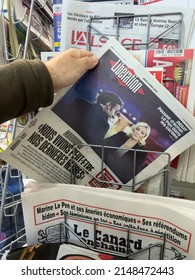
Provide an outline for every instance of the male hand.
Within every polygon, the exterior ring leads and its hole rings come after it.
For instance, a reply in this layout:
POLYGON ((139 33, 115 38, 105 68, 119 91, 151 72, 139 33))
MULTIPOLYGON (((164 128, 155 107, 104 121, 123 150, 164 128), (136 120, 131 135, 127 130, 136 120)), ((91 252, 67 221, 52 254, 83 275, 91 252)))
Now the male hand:
POLYGON ((47 67, 50 74, 53 82, 54 90, 56 92, 65 87, 67 87, 71 85, 77 81, 86 71, 95 67, 98 63, 98 57, 93 54, 92 52, 85 50, 71 48, 58 54, 54 57, 45 63, 46 67, 47 67))

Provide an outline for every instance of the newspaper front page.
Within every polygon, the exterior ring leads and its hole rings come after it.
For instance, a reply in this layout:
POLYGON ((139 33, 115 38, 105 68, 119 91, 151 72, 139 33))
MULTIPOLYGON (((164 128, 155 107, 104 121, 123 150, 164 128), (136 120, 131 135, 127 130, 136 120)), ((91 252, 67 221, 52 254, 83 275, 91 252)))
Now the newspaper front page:
MULTIPOLYGON (((157 66, 161 65, 164 69, 164 85, 180 102, 184 106, 194 114, 194 110, 195 98, 194 94, 195 86, 193 79, 195 71, 194 62, 194 49, 184 49, 182 50, 149 50, 147 58, 146 66, 157 66)), ((194 182, 194 157, 193 146, 192 146, 179 156, 177 163, 175 167, 175 160, 170 166, 177 169, 172 171, 172 177, 180 181, 194 182)))
POLYGON ((192 26, 194 11, 193 9, 177 7, 169 7, 168 9, 165 7, 153 7, 153 5, 144 6, 119 4, 120 5, 105 3, 90 3, 70 0, 63 2, 62 9, 61 41, 60 44, 61 51, 71 47, 84 48, 84 49, 88 48, 95 52, 111 37, 115 37, 123 45, 129 50, 166 48, 185 48, 192 26))
MULTIPOLYGON (((195 98, 194 94, 195 86, 193 79, 195 72, 195 68, 194 49, 188 49, 168 49, 148 50, 144 50, 132 51, 131 53, 134 57, 146 67, 151 67, 153 70, 160 66, 163 68, 163 84, 173 96, 179 100, 181 104, 187 108, 194 116, 194 110, 195 98)), ((172 178, 180 181, 194 182, 194 165, 193 160, 194 156, 193 149, 193 145, 190 148, 186 150, 171 162, 172 172, 172 178)))
POLYGON ((160 171, 174 158, 193 144, 195 135, 195 120, 192 114, 163 87, 149 71, 142 66, 119 42, 112 37, 98 53, 99 59, 98 66, 84 74, 80 80, 68 89, 61 91, 51 107, 42 109, 8 148, 1 155, 2 159, 14 166, 33 179, 39 181, 58 183, 68 183, 72 182, 95 187, 105 187, 125 190, 140 183, 160 171))
POLYGON ((165 260, 191 260, 195 259, 194 228, 195 230, 194 202, 185 200, 148 195, 104 189, 92 188, 84 186, 61 184, 29 183, 22 195, 22 201, 27 239, 27 245, 64 242, 72 243, 83 247, 87 246, 93 250, 97 250, 102 253, 109 253, 116 256, 130 259, 157 260, 161 258, 165 260))

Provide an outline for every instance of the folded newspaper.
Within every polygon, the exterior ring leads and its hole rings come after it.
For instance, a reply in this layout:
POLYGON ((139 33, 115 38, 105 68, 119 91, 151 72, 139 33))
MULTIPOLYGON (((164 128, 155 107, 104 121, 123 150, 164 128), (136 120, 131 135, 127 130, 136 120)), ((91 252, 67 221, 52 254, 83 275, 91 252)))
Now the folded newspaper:
POLYGON ((159 259, 172 260, 195 259, 195 242, 194 238, 195 224, 195 202, 181 199, 128 192, 118 191, 67 184, 54 184, 30 182, 26 187, 22 196, 22 202, 27 240, 27 245, 51 243, 71 243, 100 253, 109 254, 113 256, 130 259, 150 259, 154 260, 159 259))
POLYGON ((1 155, 2 159, 18 169, 24 174, 37 181, 56 183, 68 183, 72 182, 76 184, 119 189, 130 190, 130 186, 137 186, 149 177, 164 169, 171 160, 194 143, 195 135, 195 120, 193 115, 154 78, 116 39, 112 38, 98 51, 99 61, 98 66, 88 72, 77 82, 68 89, 61 91, 51 107, 42 109, 13 142, 1 155))

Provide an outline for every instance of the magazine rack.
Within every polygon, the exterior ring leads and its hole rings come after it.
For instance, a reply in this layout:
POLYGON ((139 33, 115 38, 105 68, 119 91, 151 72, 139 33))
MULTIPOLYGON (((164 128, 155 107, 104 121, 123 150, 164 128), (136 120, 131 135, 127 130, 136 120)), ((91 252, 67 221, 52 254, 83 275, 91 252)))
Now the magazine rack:
POLYGON ((19 58, 27 58, 31 59, 40 57, 40 45, 45 47, 49 51, 49 41, 53 42, 53 37, 48 29, 48 25, 52 24, 50 17, 43 13, 42 11, 46 9, 47 3, 49 0, 40 1, 38 4, 35 0, 30 0, 29 14, 27 8, 25 8, 22 15, 20 20, 15 19, 15 13, 13 7, 10 12, 8 8, 8 19, 6 20, 4 9, 3 10, 4 4, 4 0, 2 0, 1 7, 0 5, 1 18, 3 33, 4 53, 6 61, 10 62, 15 60, 19 58), (17 41, 13 49, 8 39, 9 36, 13 36, 12 40, 17 39, 15 36, 19 36, 18 43, 17 41), (7 27, 9 24, 13 26, 11 34, 8 34, 7 27), (42 19, 38 18, 38 16, 33 12, 37 10, 41 13, 42 19), (21 25, 26 25, 26 31, 22 30, 21 25), (21 32, 26 34, 19 35, 21 32), (34 28, 32 33, 31 27, 34 28), (48 38, 47 42, 44 38, 48 38), (40 4, 42 1, 42 5, 40 4), (17 27, 19 31, 18 33, 17 27))
MULTIPOLYGON (((12 169, 9 165, 5 165, 1 172, 5 169, 7 178, 6 176, 3 183, 1 183, 6 185, 2 186, 1 199, 1 223, 7 219, 11 219, 11 225, 13 229, 13 233, 6 237, 2 235, 0 241, 0 258, 6 249, 21 247, 26 241, 25 230, 22 218, 21 201, 21 193, 23 189, 20 179, 20 173, 10 177, 16 179, 20 188, 16 194, 13 193, 13 190, 9 191, 8 186, 8 174, 12 175, 11 174, 12 169)), ((152 153, 158 156, 163 154, 166 158, 167 162, 158 173, 152 174, 143 180, 139 181, 136 181, 136 177, 135 175, 132 181, 132 184, 127 185, 130 191, 134 191, 135 187, 152 178, 159 175, 163 176, 164 185, 163 190, 163 196, 169 196, 170 188, 170 178, 169 174, 170 168, 170 155, 166 153, 162 153, 154 151, 148 151, 131 150, 134 154, 134 165, 136 165, 136 153, 140 152, 145 153, 152 153)), ((95 185, 99 187, 106 187, 109 185, 117 185, 118 187, 123 184, 107 180, 104 175, 104 152, 107 148, 111 149, 116 147, 108 147, 104 146, 80 144, 79 146, 75 145, 73 147, 72 171, 70 175, 70 184, 76 184, 76 179, 74 173, 75 166, 79 164, 74 158, 75 150, 84 146, 87 148, 97 148, 101 149, 102 153, 101 163, 102 169, 98 178, 90 174, 92 180, 95 185)), ((166 239, 164 235, 150 233, 151 237, 154 236, 160 241, 140 250, 137 254, 147 250, 149 256, 153 247, 160 249, 159 259, 163 259, 163 257, 166 239)), ((72 229, 68 226, 67 221, 72 215, 67 215, 69 216, 65 216, 65 222, 60 224, 60 226, 65 227, 65 231, 60 231, 64 233, 60 236, 61 243, 63 239, 63 241, 67 243, 67 232, 68 230, 73 233, 72 229)), ((116 256, 126 258, 131 258, 136 253, 129 253, 128 248, 126 250, 126 254, 116 256)), ((98 251, 96 248, 90 247, 77 236, 77 237, 82 243, 82 245, 87 246, 90 250, 98 251)), ((126 227, 127 235, 127 241, 131 232, 139 232, 138 230, 128 229, 126 227)), ((94 221, 94 232, 97 225, 94 221)), ((88 172, 81 165, 78 166, 88 172)), ((101 250, 102 253, 107 253, 105 252, 101 250)), ((123 229, 122 227, 116 227, 123 229)), ((94 242, 95 245, 95 239, 94 242)))
MULTIPOLYGON (((112 253, 113 256, 124 259, 132 259, 136 255, 139 257, 143 252, 147 251, 148 255, 148 259, 151 260, 151 252, 154 248, 158 249, 159 253, 159 260, 163 260, 164 258, 165 249, 166 243, 166 236, 162 234, 152 233, 147 233, 149 236, 149 238, 154 238, 158 241, 148 246, 143 248, 140 250, 136 252, 132 252, 130 246, 128 246, 131 234, 143 234, 143 231, 127 228, 126 228, 114 225, 116 226, 111 226, 116 230, 125 230, 127 234, 126 241, 127 246, 126 247, 126 252, 124 253, 120 253, 118 252, 112 253)), ((75 233, 73 229, 69 226, 68 221, 70 218, 71 220, 71 215, 66 215, 64 219, 64 222, 60 223, 60 243, 80 243, 79 246, 81 246, 96 252, 107 254, 110 254, 109 250, 101 250, 96 247, 97 238, 95 232, 96 234, 96 230, 98 227, 98 225, 105 225, 104 223, 92 221, 87 219, 81 218, 79 218, 80 221, 84 223, 89 223, 89 222, 93 224, 93 246, 88 245, 82 238, 75 233), (68 239, 69 233, 74 234, 72 235, 76 238, 75 239, 74 241, 68 239)))
MULTIPOLYGON (((5 179, 0 181, 1 185, 0 198, 0 259, 5 250, 9 250, 12 248, 20 247, 25 244, 26 238, 24 225, 18 226, 20 216, 21 219, 21 196, 22 185, 20 190, 16 195, 8 190, 8 180, 12 167, 8 164, 6 164, 1 168, 5 170, 5 179), (7 219, 11 219, 13 232, 6 235, 2 230, 2 223, 7 219)), ((22 57, 26 59, 28 51, 30 31, 32 15, 32 12, 34 8, 35 0, 31 0, 31 5, 24 47, 20 44, 15 55, 11 55, 9 49, 9 45, 7 41, 6 27, 5 25, 3 12, 2 13, 2 19, 3 33, 5 56, 7 61, 12 61, 18 58, 22 49, 22 57)), ((152 174, 143 180, 139 181, 134 177, 131 184, 129 186, 129 191, 134 191, 135 187, 152 178, 159 175, 163 175, 163 196, 169 196, 170 192, 170 155, 153 151, 141 151, 158 155, 163 154, 167 159, 166 163, 158 173, 152 174)), ((157 40, 167 33, 179 26, 180 28, 180 32, 178 40, 178 47, 181 47, 181 33, 183 21, 182 13, 178 13, 179 20, 164 32, 155 38, 149 41, 151 28, 148 24, 147 33, 147 39, 145 43, 141 44, 147 49, 157 40)), ((103 18, 97 18, 103 21, 112 20, 115 22, 116 30, 116 38, 118 39, 120 35, 120 28, 124 28, 121 25, 123 20, 129 19, 131 23, 134 17, 146 17, 149 23, 153 16, 157 17, 158 13, 154 15, 116 15, 115 17, 103 18)), ((102 160, 101 158, 102 171, 99 178, 94 177, 91 173, 91 177, 98 185, 109 184, 122 185, 112 181, 105 180, 103 172, 104 168, 104 149, 105 147, 99 146, 102 151, 102 160)), ((156 247, 160 247, 160 259, 164 259, 164 251, 166 239, 164 235, 159 235, 158 237, 160 241, 144 249, 150 251, 151 248, 156 247)), ((88 27, 88 41, 87 48, 91 50, 90 41, 90 37, 93 31, 97 32, 105 38, 108 38, 99 31, 95 29, 93 23, 95 19, 91 18, 88 27)), ((70 178, 70 183, 76 183, 76 179, 74 175, 75 162, 73 154, 72 165, 72 170, 70 178)), ((67 220, 68 217, 65 217, 65 222, 59 226, 66 228, 66 232, 72 229, 68 227, 67 220)), ((13 140, 15 136, 15 130, 17 126, 17 120, 14 120, 13 129, 13 140)), ((129 251, 127 247, 127 253, 121 257, 126 257, 130 258, 134 256, 129 251)), ((136 154, 140 150, 134 150, 135 155, 134 158, 134 167, 136 164, 136 154)), ((14 177, 16 178, 20 185, 20 173, 14 177)), ((127 231, 127 240, 132 231, 133 230, 129 229, 127 231)), ((97 225, 94 221, 94 232, 97 225)), ((135 45, 141 45, 139 44, 128 44, 128 46, 135 45)), ((34 42, 39 39, 38 37, 33 39, 34 42)), ((89 248, 96 251, 98 248, 89 248)), ((85 247, 86 245, 82 240, 82 243, 85 247)), ((75 150, 79 146, 74 146, 75 150)), ((2 2, 2 8, 3 6, 4 0, 2 2)), ((44 8, 45 7, 39 7, 39 9, 44 8)), ((91 145, 87 146, 91 149, 91 145)), ((13 21, 14 24, 18 23, 13 21)), ((50 0, 46 0, 45 3, 50 0)), ((170 14, 167 13, 165 16, 170 14)), ((3 8, 0 9, 3 11, 3 8)), ((31 55, 35 54, 30 53, 31 55)))
MULTIPOLYGON (((117 258, 115 259, 126 259, 130 260, 135 258, 135 256, 139 258, 143 253, 147 253, 148 259, 152 261, 152 250, 157 250, 157 251, 158 257, 159 260, 163 260, 165 255, 166 241, 166 236, 162 234, 152 233, 147 233, 149 239, 155 239, 155 242, 150 244, 149 246, 144 247, 140 250, 135 252, 132 251, 130 245, 130 240, 131 234, 139 234, 139 233, 143 235, 143 231, 136 230, 128 228, 124 228, 119 226, 111 226, 115 230, 122 230, 126 232, 126 244, 127 244, 125 253, 115 252, 111 255, 117 258)), ((69 219, 71 219, 71 215, 66 215, 64 218, 64 222, 59 223, 59 243, 74 244, 102 254, 111 254, 109 250, 98 249, 96 246, 97 242, 95 233, 98 226, 102 225, 106 226, 103 223, 97 222, 82 218, 78 219, 83 223, 92 223, 94 235, 93 242, 93 246, 88 245, 81 237, 77 235, 68 223, 69 219), (70 236, 70 232, 73 236, 73 240, 67 236, 70 236)), ((17 235, 9 236, 11 237, 6 239, 2 242, 0 242, 5 244, 3 248, 0 248, 0 260, 6 250, 10 250, 25 245, 25 229, 21 229, 17 231, 17 235), (12 242, 11 240, 12 237, 12 242)))
MULTIPOLYGON (((88 26, 87 27, 87 50, 91 50, 92 35, 94 31, 98 34, 102 36, 102 38, 109 39, 108 36, 95 27, 95 23, 97 20, 102 22, 102 24, 106 24, 108 22, 116 29, 115 37, 118 41, 120 37, 120 31, 123 29, 127 29, 131 30, 134 20, 136 19, 145 18, 144 22, 147 22, 146 30, 146 41, 142 43, 138 43, 134 42, 130 43, 122 43, 123 46, 128 49, 133 46, 144 46, 143 50, 144 49, 150 49, 153 45, 153 50, 155 45, 159 40, 163 39, 163 36, 168 34, 172 31, 179 27, 179 31, 177 41, 177 48, 181 48, 182 40, 182 36, 183 14, 179 12, 178 13, 144 14, 139 15, 129 14, 117 14, 111 17, 90 17, 88 26), (174 23, 169 25, 165 31, 159 34, 155 37, 151 39, 151 22, 153 18, 163 17, 165 18, 169 16, 178 16, 178 20, 174 23)), ((167 45, 173 45, 173 41, 171 40, 166 42, 167 45)))
POLYGON ((170 196, 170 155, 167 153, 155 151, 146 150, 130 149, 121 148, 109 146, 94 145, 84 144, 80 144, 78 145, 74 145, 73 148, 72 164, 70 178, 70 184, 77 184, 76 176, 74 171, 77 166, 88 174, 91 178, 89 184, 90 186, 103 187, 115 186, 116 188, 120 189, 121 186, 125 186, 129 188, 129 191, 135 191, 136 187, 149 180, 160 175, 164 176, 163 177, 163 184, 161 194, 164 196, 170 196), (110 179, 105 176, 104 172, 105 168, 104 157, 105 151, 108 149, 117 149, 120 151, 125 150, 132 151, 134 157, 132 162, 133 176, 131 183, 125 184, 110 179), (95 148, 97 150, 98 148, 101 152, 100 163, 101 169, 98 176, 94 176, 75 160, 75 154, 76 150, 82 147, 86 147, 85 148, 90 150, 95 148), (141 181, 136 179, 136 162, 138 153, 146 154, 153 159, 159 156, 163 156, 165 158, 164 163, 162 167, 159 171, 144 177, 141 181))
MULTIPOLYGON (((34 25, 40 25, 40 23, 34 14, 36 8, 42 15, 42 21, 44 17, 50 24, 54 24, 49 17, 45 17, 45 11, 52 2, 49 0, 43 0, 39 1, 33 0, 29 1, 30 4, 28 17, 27 14, 27 10, 25 9, 22 19, 19 21, 15 20, 14 15, 14 11, 9 11, 9 16, 5 15, 4 6, 4 0, 2 0, 0 4, 0 19, 2 26, 3 54, 5 58, 5 62, 11 62, 20 58, 32 58, 39 57, 41 51, 34 51, 36 50, 41 50, 39 45, 43 35, 53 40, 52 35, 48 31, 43 24, 42 24, 38 34, 32 38, 32 21, 34 21, 34 25), (10 40, 8 39, 9 35, 7 29, 8 24, 12 25, 14 30, 17 25, 24 23, 23 22, 26 16, 28 18, 27 22, 26 31, 23 42, 23 44, 18 43, 15 51, 11 50, 10 40), (35 47, 36 48, 32 48, 32 41, 35 47)), ((21 193, 23 189, 23 183, 21 180, 21 174, 18 170, 17 174, 13 174, 13 169, 9 164, 1 163, 0 170, 0 260, 3 252, 11 247, 20 247, 25 244, 26 240, 23 219, 21 201, 21 193), (16 186, 9 190, 9 180, 14 180, 16 186), (6 230, 2 229, 3 222, 6 226, 6 230), (2 180, 2 175, 4 172, 3 178, 2 180)), ((12 126, 7 129, 10 129, 12 134, 12 139, 14 139, 16 134, 16 129, 21 127, 19 120, 15 119, 14 118, 12 126)), ((34 114, 33 112, 28 115, 32 118, 34 114)))

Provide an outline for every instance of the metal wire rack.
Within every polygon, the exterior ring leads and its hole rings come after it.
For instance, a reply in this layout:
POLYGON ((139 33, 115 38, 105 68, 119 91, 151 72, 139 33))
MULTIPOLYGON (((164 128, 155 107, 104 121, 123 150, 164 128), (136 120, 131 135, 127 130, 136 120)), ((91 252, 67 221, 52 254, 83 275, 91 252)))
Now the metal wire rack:
MULTIPOLYGON (((15 19, 15 12, 13 8, 8 15, 4 10, 4 0, 1 1, 0 9, 3 45, 3 55, 5 58, 5 62, 9 63, 20 58, 27 58, 31 59, 35 58, 39 58, 39 54, 35 51, 37 45, 40 50, 39 44, 42 42, 43 35, 49 39, 47 40, 53 42, 53 34, 49 32, 47 28, 40 21, 34 12, 39 11, 43 15, 43 11, 48 10, 48 6, 47 3, 51 4, 49 0, 43 0, 37 1, 33 0, 29 1, 29 7, 24 9, 24 13, 20 20, 15 19), (10 23, 17 32, 22 32, 22 36, 23 40, 16 43, 17 48, 14 52, 11 48, 8 30, 10 23), (34 28, 34 33, 32 33, 32 25, 34 28), (34 46, 33 51, 32 50, 32 41, 34 46)), ((13 169, 10 165, 3 162, 0 168, 0 259, 3 252, 10 248, 20 247, 25 244, 26 240, 21 201, 21 195, 23 188, 22 174, 15 169, 13 169), (10 181, 14 181, 14 186, 10 186, 10 181)), ((12 139, 13 141, 15 138, 17 129, 22 127, 19 119, 14 119, 10 127, 8 127, 5 137, 8 137, 8 133, 11 129, 12 139)), ((48 15, 47 19, 51 27, 53 23, 48 15)), ((33 111, 30 115, 26 115, 25 118, 32 118, 34 114, 33 111)), ((48 51, 48 46, 45 46, 48 51)), ((4 140, 2 137, 0 141, 4 140)), ((45 18, 45 11, 44 16, 45 18)))
POLYGON ((175 44, 177 48, 181 48, 182 44, 182 40, 183 20, 183 14, 179 12, 177 13, 172 13, 150 14, 143 14, 137 15, 129 13, 125 14, 115 13, 115 16, 109 17, 90 17, 88 26, 87 27, 87 46, 88 50, 92 50, 93 34, 98 34, 103 39, 109 40, 109 36, 106 34, 96 26, 96 22, 102 22, 102 24, 106 30, 106 25, 108 29, 111 26, 115 27, 115 33, 111 35, 113 36, 126 48, 131 50, 132 46, 147 50, 151 48, 154 49, 158 48, 158 43, 165 41, 167 46, 175 44), (135 42, 129 38, 131 38, 131 31, 134 21, 142 19, 146 24, 141 28, 144 28, 145 42, 135 42), (166 29, 162 32, 155 36, 152 36, 151 32, 152 26, 152 21, 155 17, 156 21, 168 18, 169 16, 176 17, 176 19, 174 23, 168 25, 166 29), (128 39, 126 40, 122 40, 122 33, 124 29, 129 30, 128 39), (175 35, 175 29, 179 29, 177 32, 178 36, 175 35))
MULTIPOLYGON (((21 174, 14 175, 14 179, 18 180, 19 190, 17 194, 15 194, 8 190, 8 179, 13 177, 11 172, 13 168, 8 164, 4 164, 1 169, 1 175, 4 171, 4 179, 1 178, 0 207, 0 259, 5 251, 16 247, 20 247, 26 244, 26 239, 25 228, 23 221, 20 223, 22 216, 21 194, 23 189, 23 186, 21 180, 21 174), (6 220, 8 220, 8 226, 13 229, 8 236, 4 235, 2 227, 6 220)), ((110 20, 114 21, 116 29, 116 38, 119 39, 122 20, 126 20, 127 19, 131 21, 136 17, 146 17, 148 24, 146 37, 146 41, 141 45, 148 49, 157 40, 176 28, 180 27, 180 31, 178 39, 178 47, 181 47, 181 36, 183 20, 183 17, 181 13, 177 13, 179 18, 178 21, 157 37, 150 39, 150 29, 151 31, 150 23, 153 16, 158 16, 157 14, 153 15, 117 15, 113 17, 102 18, 98 18, 99 20, 106 21, 110 20)), ((17 59, 22 48, 22 57, 26 58, 29 51, 29 45, 30 31, 35 4, 34 0, 31 1, 28 24, 26 32, 26 37, 24 45, 20 45, 16 56, 11 56, 9 49, 9 44, 7 38, 5 21, 3 11, 2 14, 4 47, 5 57, 8 62, 17 59)), ((132 192, 136 186, 141 184, 145 181, 159 175, 163 175, 163 191, 162 195, 169 196, 170 192, 170 155, 153 151, 141 151, 143 152, 152 153, 156 156, 163 154, 168 159, 166 163, 159 172, 160 173, 150 174, 148 177, 141 181, 136 181, 135 176, 135 170, 131 186, 129 184, 129 188, 132 192)), ((101 149, 102 170, 100 175, 98 178, 91 175, 92 180, 98 185, 111 184, 120 185, 118 183, 105 180, 104 173, 104 151, 114 147, 101 147, 98 148, 101 149)), ((164 250, 166 242, 166 236, 157 234, 156 236, 159 241, 143 249, 143 251, 148 251, 149 257, 152 248, 159 248, 159 259, 164 259, 164 250)), ((68 242, 68 234, 73 232, 66 221, 71 217, 65 217, 65 221, 60 224, 60 242, 68 242)), ((107 38, 106 35, 101 33, 101 31, 97 30, 94 24, 95 18, 91 18, 88 27, 88 41, 87 48, 91 50, 90 44, 93 31, 97 32, 105 38, 107 38)), ((70 178, 70 183, 76 184, 76 179, 74 169, 77 163, 74 157, 74 151, 73 153, 72 166, 70 178)), ((135 253, 130 252, 130 248, 128 246, 125 253, 121 256, 129 259, 133 258, 135 253)), ((86 243, 77 236, 76 237, 82 246, 88 247, 90 250, 98 251, 95 245, 93 247, 89 247, 86 243)), ((128 241, 133 230, 131 229, 126 229, 127 239, 128 241)), ((13 138, 14 140, 15 130, 17 126, 17 120, 15 120, 13 126, 13 138)), ((134 166, 136 166, 136 153, 140 153, 138 150, 134 150, 134 166)), ((33 39, 35 43, 41 38, 35 37, 33 39)), ((94 221, 94 233, 98 225, 94 221)), ((94 234, 94 244, 96 244, 96 238, 94 234)), ((74 145, 73 149, 77 149, 79 147, 74 145)), ((39 6, 39 9, 44 8, 44 4, 43 7, 39 6)), ((132 44, 128 44, 127 48, 132 44)), ((84 168, 81 165, 80 168, 84 168)))
POLYGON ((159 261, 164 259, 164 252, 166 244, 166 236, 162 234, 152 233, 147 233, 149 238, 155 239, 159 241, 157 241, 144 247, 138 251, 133 251, 131 248, 131 244, 130 240, 132 234, 143 234, 143 231, 133 229, 129 228, 125 228, 120 226, 112 226, 114 230, 123 231, 125 230, 126 234, 126 243, 125 241, 126 247, 124 252, 112 252, 108 249, 102 249, 98 248, 98 243, 97 232, 99 226, 105 226, 105 224, 100 222, 93 221, 93 222, 87 219, 79 218, 80 221, 84 223, 92 223, 93 231, 93 238, 92 245, 90 245, 77 234, 74 231, 72 227, 67 223, 72 219, 71 215, 65 215, 64 222, 60 223, 60 243, 75 243, 80 246, 82 246, 95 252, 103 253, 107 254, 111 254, 114 256, 125 259, 133 259, 137 256, 139 259, 139 255, 147 254, 149 259, 150 259, 152 249, 157 249, 159 261), (72 238, 70 237, 72 233, 72 238))
MULTIPOLYGON (((1 203, 1 209, 2 213, 1 218, 1 226, 3 223, 3 219, 11 219, 11 225, 13 230, 13 234, 9 234, 8 238, 1 238, 3 239, 0 243, 0 256, 3 255, 4 251, 10 249, 20 247, 25 244, 26 240, 25 231, 25 227, 22 221, 22 214, 21 195, 23 188, 22 183, 19 192, 15 195, 12 193, 6 191, 6 187, 2 192, 1 203)), ((132 184, 129 185, 129 191, 133 191, 136 186, 141 184, 145 181, 162 174, 164 183, 163 190, 163 196, 169 196, 170 190, 170 158, 169 154, 164 154, 167 160, 167 164, 158 173, 152 174, 143 180, 141 181, 136 181, 136 176, 133 177, 132 184)), ((131 250, 127 247, 125 253, 116 255, 125 258, 133 258, 135 254, 141 255, 141 253, 147 251, 148 256, 153 248, 158 248, 159 252, 159 259, 164 259, 164 250, 166 239, 165 235, 159 234, 153 234, 151 233, 149 237, 150 239, 153 235, 158 241, 144 248, 137 253, 128 251, 131 250)), ((102 169, 99 177, 95 177, 91 174, 91 181, 94 187, 94 184, 99 187, 105 187, 115 184, 113 185, 121 186, 121 183, 114 182, 107 179, 104 175, 104 152, 106 148, 111 149, 115 147, 107 147, 95 145, 94 144, 95 148, 100 148, 102 152, 102 156, 101 161, 102 169)), ((59 233, 57 235, 59 239, 55 236, 59 242, 71 242, 71 240, 68 240, 69 232, 73 233, 75 235, 71 228, 68 224, 68 219, 71 219, 71 215, 67 215, 63 224, 62 222, 58 228, 61 228, 59 233)), ((78 163, 74 157, 75 151, 78 147, 75 144, 73 147, 73 152, 72 165, 70 175, 70 183, 76 185, 75 168, 78 163)), ((118 229, 125 230, 127 235, 127 244, 131 233, 140 232, 129 228, 115 227, 115 229, 120 230, 118 229)), ((98 250, 95 245, 93 247, 89 247, 83 240, 76 236, 81 243, 80 245, 87 247, 92 250, 96 251, 98 250)), ((132 150, 135 156, 133 165, 136 165, 136 153, 140 152, 137 150, 132 150)), ((96 227, 102 223, 93 222, 94 232, 96 232, 96 227)), ((18 184, 20 186, 21 174, 17 174, 16 178, 18 179, 18 184)), ((5 166, 5 171, 11 170, 9 166, 5 166)), ((156 152, 154 151, 153 153, 158 155, 163 153, 156 152)), ((87 148, 91 148, 91 146, 83 144, 87 148)), ((95 235, 94 236, 94 240, 93 244, 96 244, 95 235)), ((151 151, 140 151, 144 153, 151 151)), ((78 166, 82 169, 85 167, 78 166)), ((82 222, 88 222, 83 220, 82 220, 82 222)))
MULTIPOLYGON (((126 186, 131 191, 135 191, 136 187, 149 180, 160 175, 163 177, 163 184, 161 194, 164 196, 170 196, 170 164, 171 160, 170 158, 170 154, 162 152, 157 151, 143 150, 133 149, 129 149, 107 146, 96 145, 82 144, 77 145, 73 145, 73 149, 72 164, 70 176, 70 184, 77 184, 77 180, 75 174, 76 174, 75 170, 77 166, 88 174, 92 178, 89 182, 89 186, 103 187, 107 187, 113 185, 117 186, 119 190, 121 186, 126 186), (131 169, 133 170, 133 174, 131 182, 129 183, 116 182, 115 180, 112 180, 106 176, 105 177, 104 171, 106 166, 105 161, 105 152, 108 150, 116 150, 116 149, 121 151, 126 150, 130 151, 133 155, 133 159, 131 169), (147 174, 149 175, 144 177, 141 181, 136 179, 137 154, 143 154, 143 156, 148 155, 152 156, 152 158, 156 158, 159 156, 164 156, 164 163, 159 171, 152 174, 147 174), (80 147, 84 147, 87 149, 94 149, 100 155, 100 160, 101 170, 98 176, 94 176, 80 164, 78 162, 75 156, 76 150, 82 148, 80 147)), ((87 155, 87 150, 86 153, 87 155)))

